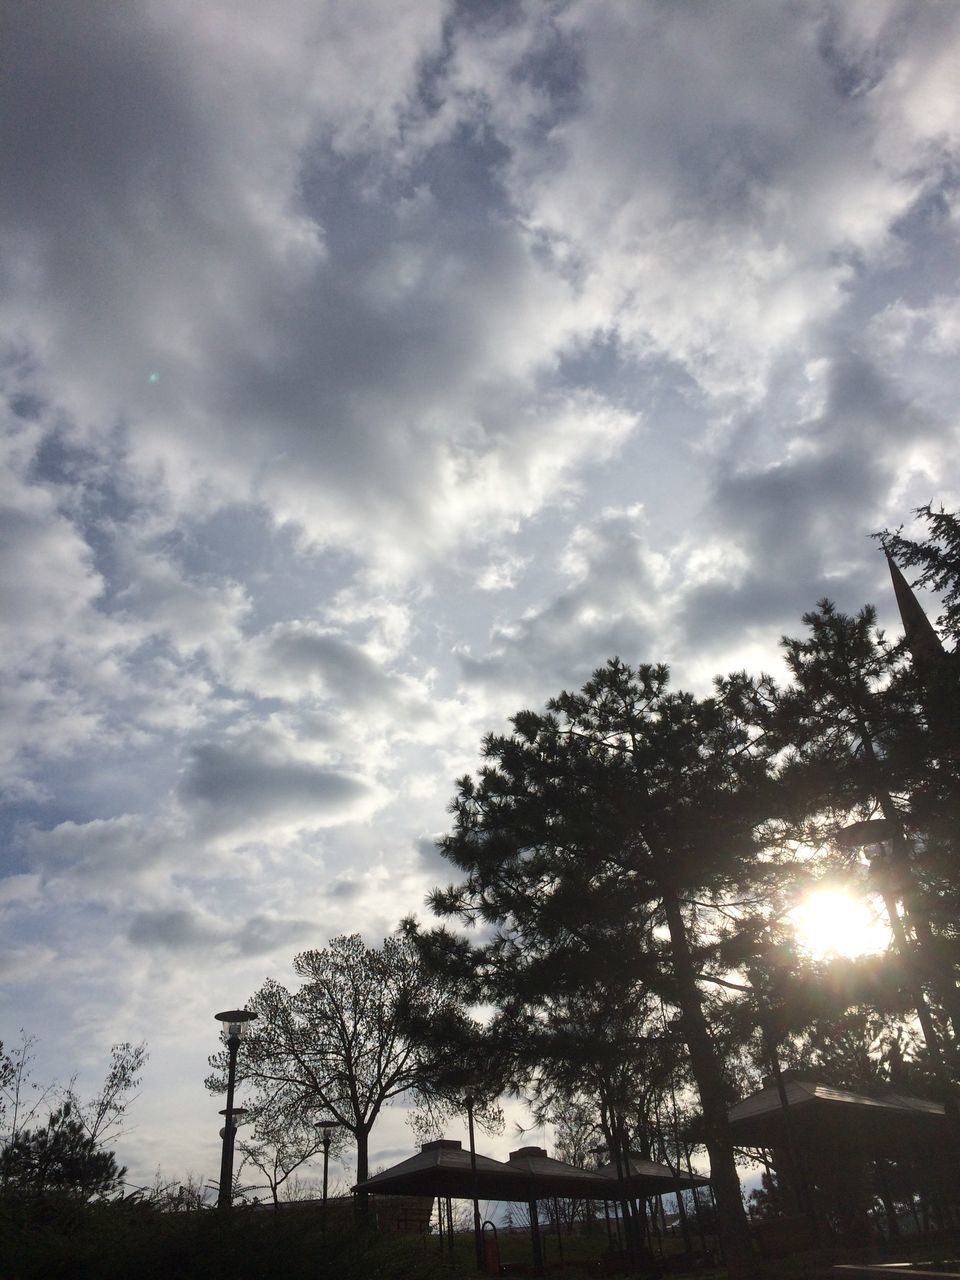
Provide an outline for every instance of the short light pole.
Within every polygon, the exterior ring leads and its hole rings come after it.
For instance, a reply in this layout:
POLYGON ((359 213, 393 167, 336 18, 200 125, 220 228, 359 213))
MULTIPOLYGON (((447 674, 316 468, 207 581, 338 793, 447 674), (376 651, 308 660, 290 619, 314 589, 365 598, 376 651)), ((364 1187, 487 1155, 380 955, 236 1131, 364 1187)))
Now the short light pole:
POLYGON ((236 1130, 235 1117, 244 1110, 234 1107, 234 1096, 237 1054, 245 1024, 256 1018, 257 1013, 247 1010, 230 1010, 213 1015, 222 1025, 222 1035, 228 1051, 227 1106, 221 1113, 225 1118, 222 1130, 222 1150, 218 1202, 218 1209, 230 1211, 232 1200, 234 1141, 236 1130))
POLYGON ((324 1211, 326 1210, 328 1195, 328 1177, 329 1155, 332 1138, 332 1127, 328 1124, 323 1124, 322 1129, 323 1164, 322 1203, 324 1211))
POLYGON ((228 1130, 228 1114, 225 1108, 218 1113, 224 1117, 224 1123, 219 1132, 222 1142, 229 1141, 231 1148, 231 1185, 233 1176, 232 1167, 235 1151, 235 1140, 238 1127, 247 1113, 247 1109, 242 1107, 233 1107, 230 1118, 232 1124, 228 1130))
POLYGON ((474 1107, 476 1099, 472 1091, 468 1091, 464 1098, 464 1105, 467 1111, 469 1144, 471 1166, 473 1201, 473 1213, 476 1263, 478 1273, 483 1267, 483 1254, 482 1229, 477 1192, 477 1170, 474 1125, 474 1107))
POLYGON ((328 1197, 328 1180, 329 1158, 333 1135, 333 1129, 341 1126, 341 1122, 333 1119, 314 1120, 314 1129, 319 1130, 323 1156, 322 1205, 322 1228, 324 1235, 326 1231, 326 1213, 328 1197))

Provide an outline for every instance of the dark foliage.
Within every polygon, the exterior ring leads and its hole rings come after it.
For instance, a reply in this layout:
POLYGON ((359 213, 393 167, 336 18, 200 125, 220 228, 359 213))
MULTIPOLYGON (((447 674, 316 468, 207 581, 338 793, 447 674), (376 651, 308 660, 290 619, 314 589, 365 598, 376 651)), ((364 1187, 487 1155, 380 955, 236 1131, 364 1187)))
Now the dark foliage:
POLYGON ((84 1200, 106 1196, 118 1190, 126 1170, 119 1167, 112 1151, 102 1149, 71 1111, 69 1102, 51 1112, 47 1125, 21 1132, 0 1152, 0 1182, 6 1195, 18 1194, 38 1202, 49 1196, 72 1196, 84 1200))
POLYGON ((538 1073, 562 1090, 579 1078, 595 1090, 609 1141, 620 1108, 640 1093, 654 1043, 685 1047, 699 1092, 729 1259, 746 1263, 745 1228, 725 1113, 729 1097, 723 1064, 710 1032, 709 1001, 698 984, 723 932, 722 905, 769 888, 776 870, 760 862, 761 828, 777 801, 771 751, 744 711, 748 704, 741 684, 705 700, 670 690, 665 666, 630 667, 614 658, 579 691, 560 695, 541 713, 526 710, 513 717, 513 734, 486 738, 483 750, 488 763, 476 778, 464 777, 452 806, 456 826, 440 847, 466 877, 431 896, 434 912, 489 927, 493 938, 471 949, 440 929, 428 944, 460 966, 471 966, 484 995, 499 1010, 490 1029, 519 1080, 538 1073), (647 1020, 663 1001, 676 1012, 662 1033, 652 1033, 647 1020))
MULTIPOLYGON (((294 992, 270 980, 250 999, 248 1007, 258 1013, 238 1059, 238 1083, 245 1081, 257 1091, 247 1103, 263 1135, 294 1134, 326 1118, 335 1121, 357 1144, 357 1181, 368 1177, 367 1151, 369 1134, 383 1107, 396 1099, 436 1096, 432 1082, 439 1073, 434 1051, 409 1033, 410 1009, 417 1009, 421 1017, 466 1030, 468 1022, 456 990, 425 966, 410 943, 402 937, 388 937, 380 948, 368 948, 358 934, 333 939, 327 948, 308 951, 296 957, 294 967, 303 984, 294 992)), ((210 1061, 215 1069, 206 1084, 218 1094, 225 1088, 226 1052, 210 1061)))
POLYGON ((258 1280, 275 1275, 290 1280, 443 1280, 459 1272, 438 1255, 436 1239, 403 1238, 324 1230, 321 1218, 308 1212, 273 1213, 269 1210, 236 1210, 227 1218, 213 1210, 190 1213, 163 1213, 135 1197, 87 1206, 81 1214, 54 1216, 38 1231, 36 1222, 24 1216, 19 1205, 0 1198, 0 1249, 5 1273, 23 1280, 141 1280, 258 1280))
POLYGON ((939 619, 940 626, 956 641, 960 639, 960 515, 927 504, 915 512, 926 523, 927 537, 918 540, 905 538, 900 529, 892 533, 887 530, 875 535, 892 557, 905 569, 921 569, 920 575, 914 580, 917 586, 931 588, 941 596, 943 611, 939 619))

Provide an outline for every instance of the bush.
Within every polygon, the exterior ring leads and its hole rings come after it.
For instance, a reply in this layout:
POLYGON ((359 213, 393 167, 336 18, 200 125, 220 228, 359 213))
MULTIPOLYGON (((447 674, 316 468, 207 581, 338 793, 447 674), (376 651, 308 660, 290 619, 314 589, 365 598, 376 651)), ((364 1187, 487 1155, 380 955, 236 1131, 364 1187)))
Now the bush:
POLYGON ((19 1196, 0 1196, 0 1250, 6 1274, 22 1280, 127 1280, 134 1274, 141 1280, 257 1280, 279 1274, 286 1280, 442 1280, 462 1272, 442 1257, 435 1237, 397 1237, 350 1231, 324 1233, 322 1219, 312 1214, 282 1214, 239 1207, 226 1218, 213 1209, 190 1213, 164 1213, 136 1197, 83 1205, 48 1200, 42 1217, 19 1196))

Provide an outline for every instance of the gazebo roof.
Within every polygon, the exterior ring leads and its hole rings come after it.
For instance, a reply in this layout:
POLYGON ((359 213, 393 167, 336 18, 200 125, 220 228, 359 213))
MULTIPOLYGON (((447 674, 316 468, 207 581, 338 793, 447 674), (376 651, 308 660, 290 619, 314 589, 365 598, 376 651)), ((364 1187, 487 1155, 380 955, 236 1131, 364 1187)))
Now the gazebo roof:
POLYGON ((601 1200, 608 1198, 611 1193, 609 1185, 598 1173, 585 1170, 548 1156, 543 1148, 529 1146, 510 1153, 507 1167, 521 1172, 526 1176, 531 1198, 560 1196, 601 1200))
MULTIPOLYGON (((472 1198, 474 1191, 474 1177, 470 1155, 458 1140, 440 1139, 423 1145, 419 1153, 357 1185, 355 1189, 378 1194, 412 1194, 449 1196, 455 1198, 472 1198)), ((527 1200, 526 1180, 520 1172, 512 1170, 502 1162, 476 1154, 476 1185, 478 1197, 484 1199, 527 1200)))
MULTIPOLYGON (((624 1186, 633 1195, 657 1195, 690 1188, 709 1185, 709 1177, 676 1173, 668 1166, 631 1154, 624 1170, 624 1186)), ((598 1170, 598 1175, 609 1181, 616 1181, 619 1175, 616 1164, 610 1161, 598 1170)))
MULTIPOLYGON (((942 1105, 928 1100, 888 1091, 872 1097, 783 1073, 789 1121, 796 1120, 795 1133, 790 1134, 796 1142, 820 1141, 823 1135, 842 1135, 845 1141, 854 1141, 864 1146, 879 1147, 945 1131, 945 1111, 942 1105)), ((734 1142, 744 1146, 778 1146, 785 1140, 785 1116, 778 1088, 769 1086, 739 1102, 727 1114, 734 1142)))
MULTIPOLYGON (((612 1173, 587 1171, 549 1157, 543 1148, 526 1147, 512 1153, 506 1163, 477 1154, 475 1176, 472 1169, 470 1153, 456 1140, 442 1139, 424 1144, 419 1153, 359 1184, 354 1189, 382 1195, 428 1195, 470 1199, 475 1194, 483 1200, 521 1201, 557 1197, 611 1200, 617 1193, 615 1167, 612 1173)), ((633 1195, 650 1195, 708 1183, 706 1179, 677 1178, 668 1167, 637 1159, 631 1159, 631 1174, 624 1187, 633 1195)))

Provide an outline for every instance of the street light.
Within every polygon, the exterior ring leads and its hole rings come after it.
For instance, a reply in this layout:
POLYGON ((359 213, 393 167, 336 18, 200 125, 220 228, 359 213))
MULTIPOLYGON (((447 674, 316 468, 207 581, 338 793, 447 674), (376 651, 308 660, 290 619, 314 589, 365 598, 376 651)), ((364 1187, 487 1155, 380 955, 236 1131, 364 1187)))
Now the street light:
MULTIPOLYGON (((232 1109, 233 1127, 234 1136, 240 1123, 243 1123, 243 1118, 247 1113, 247 1109, 242 1107, 235 1107, 232 1109)), ((219 1135, 223 1139, 226 1129, 226 1119, 219 1135)), ((218 1114, 226 1117, 227 1113, 226 1109, 221 1109, 218 1114)))
POLYGON ((463 1100, 467 1112, 473 1198, 473 1211, 476 1265, 478 1272, 483 1270, 483 1253, 482 1230, 477 1192, 477 1170, 474 1129, 474 1107, 476 1100, 473 1090, 469 1088, 463 1100))
POLYGON ((314 1122, 314 1128, 320 1130, 323 1153, 323 1165, 322 1204, 325 1212, 328 1196, 328 1173, 329 1155, 333 1134, 333 1129, 341 1126, 342 1122, 330 1119, 323 1119, 314 1122))
POLYGON ((255 1011, 243 1010, 229 1010, 213 1015, 222 1025, 222 1037, 228 1049, 227 1107, 220 1113, 226 1117, 222 1131, 222 1151, 218 1203, 218 1208, 226 1211, 231 1208, 232 1195, 234 1140, 236 1129, 235 1116, 242 1113, 244 1109, 234 1107, 234 1094, 237 1053, 246 1023, 258 1017, 255 1011))

